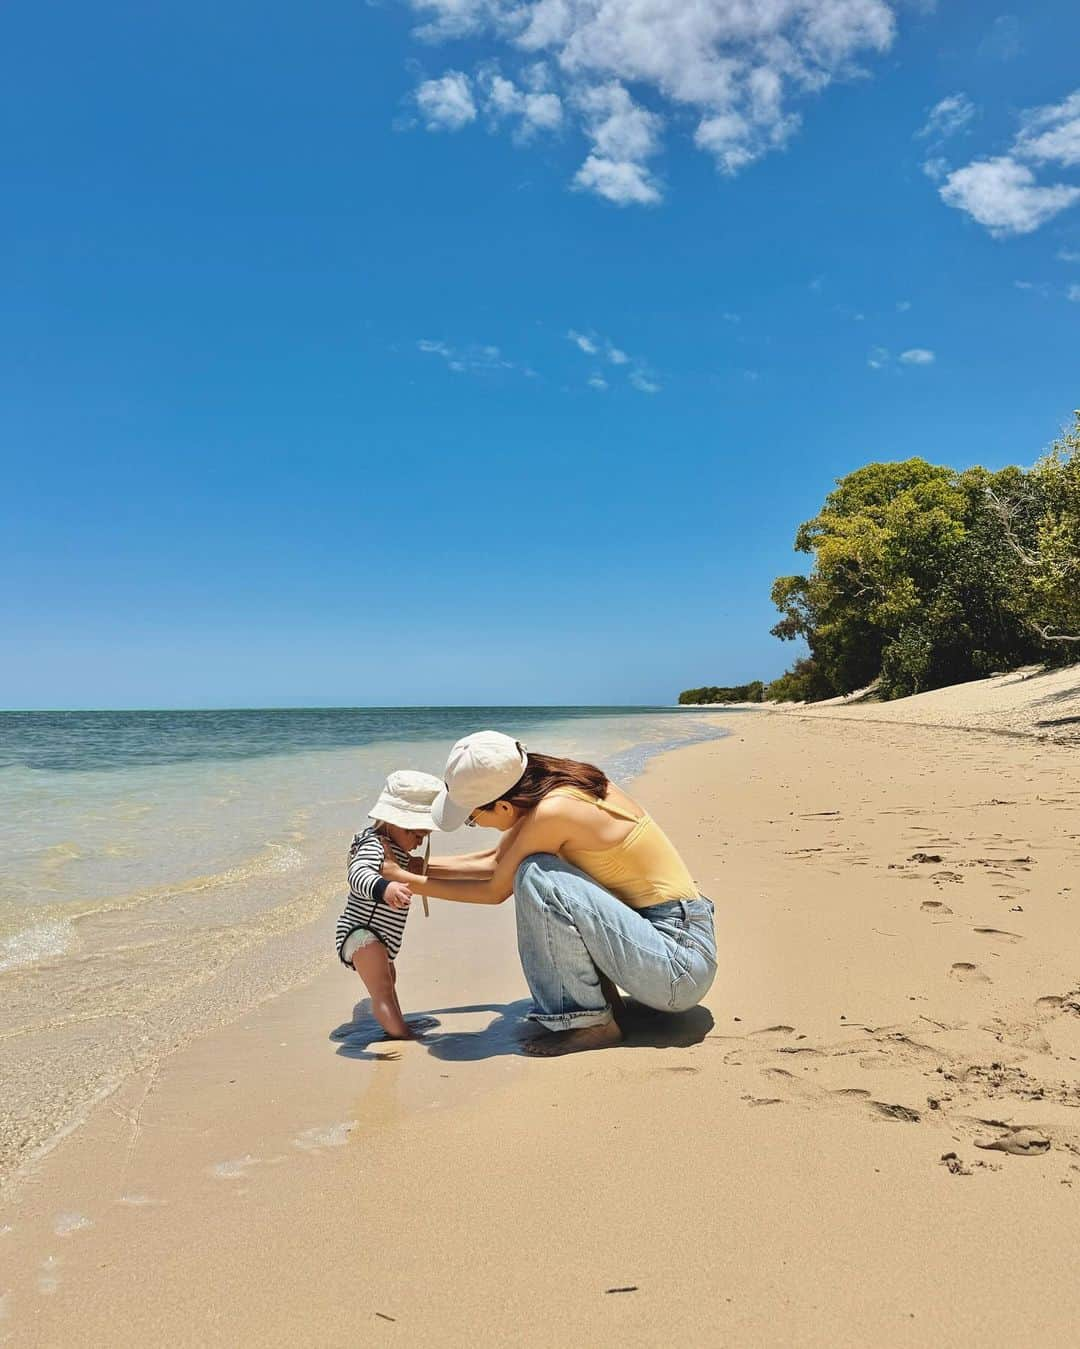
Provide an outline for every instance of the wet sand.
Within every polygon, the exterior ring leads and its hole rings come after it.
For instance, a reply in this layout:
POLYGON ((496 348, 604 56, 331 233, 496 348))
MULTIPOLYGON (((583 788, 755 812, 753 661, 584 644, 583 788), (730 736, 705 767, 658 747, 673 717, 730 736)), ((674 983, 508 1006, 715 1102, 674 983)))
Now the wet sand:
POLYGON ((623 1048, 539 1063, 513 1052, 525 992, 515 956, 512 909, 433 905, 430 921, 415 914, 400 969, 404 1004, 441 1022, 425 1044, 377 1043, 354 977, 336 966, 157 1062, 108 1100, 8 1194, 0 1213, 0 1339, 12 1344, 263 1344, 553 1345, 613 1338, 625 1344, 882 1345, 1075 1344, 1080 1292, 1073 1270, 1080 1231, 1080 866, 1080 782, 1074 749, 1013 736, 877 722, 865 721, 766 716, 740 719, 730 739, 691 747, 656 759, 634 789, 675 838, 716 907, 721 967, 706 1006, 682 1018, 642 1018, 623 1048))

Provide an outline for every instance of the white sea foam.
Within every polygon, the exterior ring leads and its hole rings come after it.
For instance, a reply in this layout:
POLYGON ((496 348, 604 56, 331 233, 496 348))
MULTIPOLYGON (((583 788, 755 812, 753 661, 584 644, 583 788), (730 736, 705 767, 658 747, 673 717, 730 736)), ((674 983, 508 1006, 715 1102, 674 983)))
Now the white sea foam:
POLYGON ((53 1255, 48 1255, 41 1265, 37 1282, 39 1292, 48 1295, 54 1294, 58 1290, 60 1282, 59 1271, 63 1262, 60 1257, 53 1255))
POLYGON ((74 935, 71 923, 58 920, 24 929, 0 941, 0 972, 34 964, 62 954, 71 946, 74 935))
POLYGON ((67 1212, 57 1215, 54 1224, 54 1231, 57 1236, 68 1236, 75 1232, 93 1226, 92 1220, 85 1216, 74 1212, 67 1212))
POLYGON ((293 1140, 295 1147, 306 1150, 317 1150, 327 1147, 343 1146, 347 1143, 350 1132, 356 1127, 357 1121, 353 1120, 332 1125, 317 1127, 304 1131, 293 1140))
POLYGON ((249 1168, 258 1164, 258 1159, 248 1154, 241 1158, 217 1163, 209 1169, 209 1174, 218 1179, 225 1179, 229 1180, 238 1179, 244 1176, 249 1168))

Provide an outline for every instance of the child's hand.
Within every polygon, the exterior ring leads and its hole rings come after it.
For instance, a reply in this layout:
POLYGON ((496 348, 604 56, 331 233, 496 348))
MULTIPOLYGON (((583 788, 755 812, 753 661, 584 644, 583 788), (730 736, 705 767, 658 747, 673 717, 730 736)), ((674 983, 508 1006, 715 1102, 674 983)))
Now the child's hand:
POLYGON ((387 886, 383 894, 383 901, 396 910, 404 910, 409 908, 412 896, 409 886, 403 882, 394 881, 387 886))

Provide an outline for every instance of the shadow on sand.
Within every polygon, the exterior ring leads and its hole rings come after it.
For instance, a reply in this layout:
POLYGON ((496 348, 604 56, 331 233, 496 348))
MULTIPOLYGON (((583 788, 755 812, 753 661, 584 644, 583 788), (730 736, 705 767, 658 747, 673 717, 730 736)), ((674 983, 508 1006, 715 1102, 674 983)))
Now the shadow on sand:
MULTIPOLYGON (((406 1017, 407 1021, 451 1015, 493 1013, 493 1019, 481 1030, 470 1032, 439 1032, 437 1023, 416 1038, 433 1057, 446 1061, 475 1061, 521 1053, 521 1043, 540 1031, 525 1019, 532 1003, 525 998, 509 1003, 476 1004, 429 1009, 406 1017)), ((714 1027, 713 1015, 702 1005, 680 1014, 661 1013, 629 1001, 625 1005, 622 1020, 626 1046, 653 1048, 685 1048, 702 1042, 714 1027)), ((370 1004, 366 998, 354 1007, 353 1019, 330 1032, 329 1039, 338 1042, 338 1055, 359 1060, 392 1061, 399 1057, 398 1042, 388 1039, 370 1012, 370 1004)))

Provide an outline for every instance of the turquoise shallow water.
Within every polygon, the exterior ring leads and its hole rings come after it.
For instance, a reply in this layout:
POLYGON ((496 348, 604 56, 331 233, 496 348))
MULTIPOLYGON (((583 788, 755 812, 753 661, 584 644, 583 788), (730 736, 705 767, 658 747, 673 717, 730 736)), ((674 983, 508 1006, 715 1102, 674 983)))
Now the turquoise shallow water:
POLYGON ((170 885, 212 891, 216 880, 234 890, 247 873, 266 887, 267 898, 279 894, 285 877, 295 873, 298 882, 337 857, 344 836, 356 826, 386 771, 406 765, 440 772, 447 748, 458 736, 487 725, 505 729, 535 747, 595 758, 617 776, 633 776, 650 752, 718 731, 718 717, 656 708, 519 708, 300 709, 231 711, 0 713, 0 972, 70 951, 78 934, 72 924, 108 907, 134 908, 170 885))
MULTIPOLYGON (((342 898, 346 848, 389 770, 409 766, 441 774, 450 744, 467 731, 493 727, 513 734, 535 750, 593 760, 624 783, 656 752, 725 733, 733 714, 654 708, 440 708, 364 710, 0 714, 0 1077, 5 1087, 5 1110, 0 1113, 0 1177, 18 1167, 123 1080, 197 1034, 223 1023, 335 962, 331 935, 342 898)), ((451 835, 434 840, 434 851, 453 851, 461 838, 451 835)))

